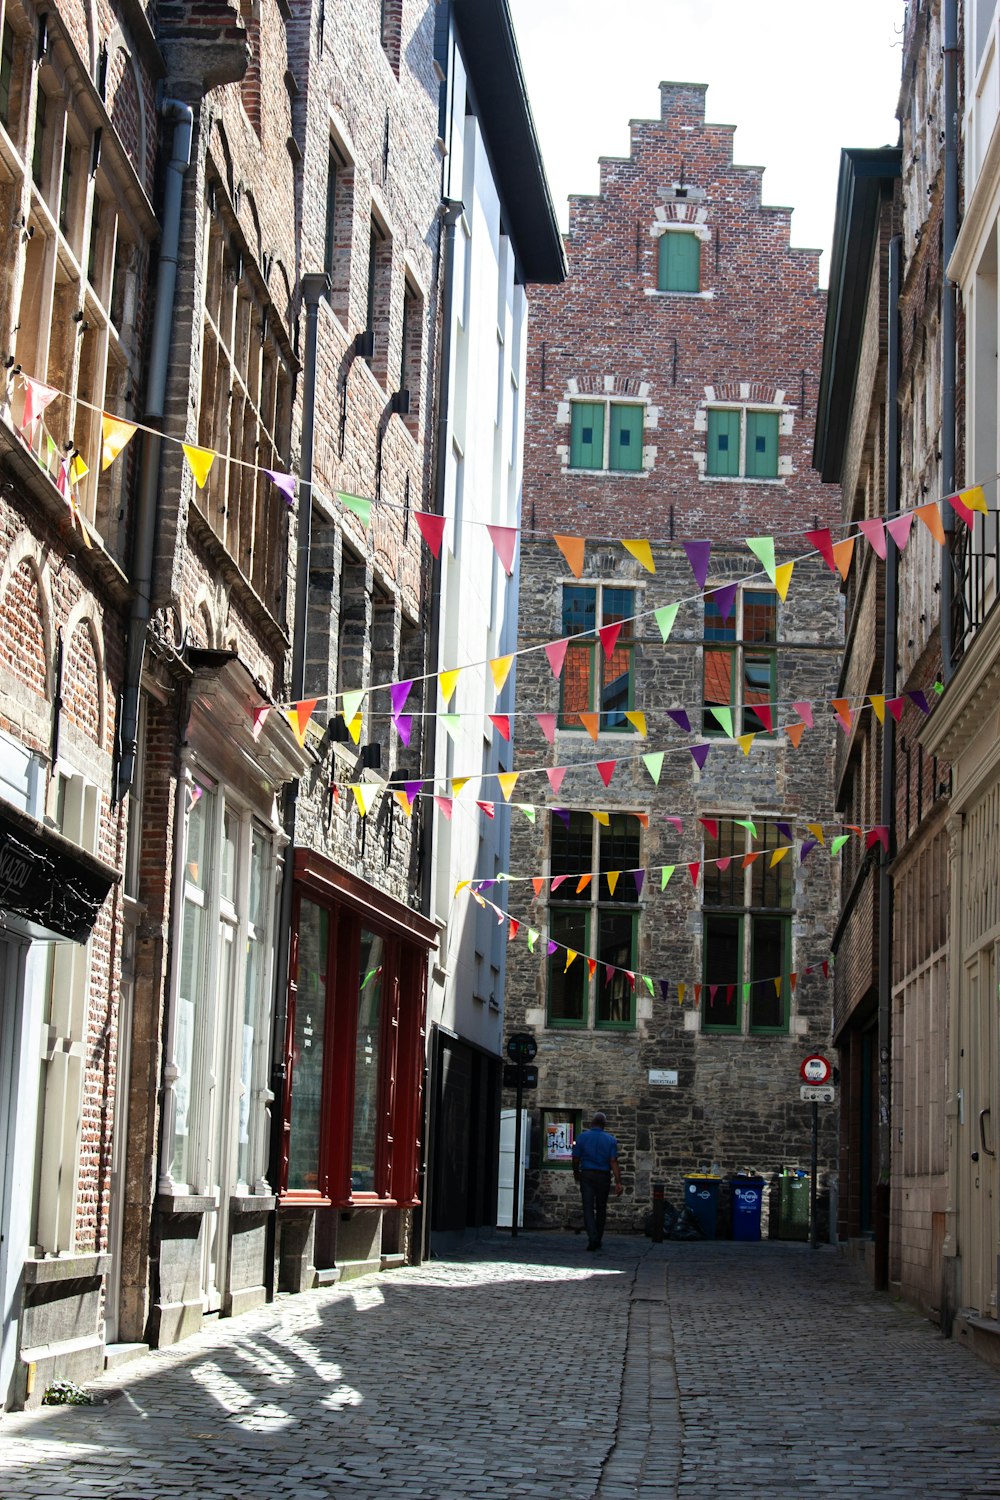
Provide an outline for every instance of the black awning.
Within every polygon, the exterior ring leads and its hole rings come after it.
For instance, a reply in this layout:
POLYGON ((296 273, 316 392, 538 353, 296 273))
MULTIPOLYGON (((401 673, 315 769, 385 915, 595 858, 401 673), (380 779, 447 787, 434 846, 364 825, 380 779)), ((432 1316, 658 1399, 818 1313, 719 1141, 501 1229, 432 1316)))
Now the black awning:
POLYGON ((7 926, 27 936, 44 938, 56 936, 79 942, 87 941, 111 886, 119 879, 118 873, 38 821, 7 803, 0 805, 0 927, 7 926))

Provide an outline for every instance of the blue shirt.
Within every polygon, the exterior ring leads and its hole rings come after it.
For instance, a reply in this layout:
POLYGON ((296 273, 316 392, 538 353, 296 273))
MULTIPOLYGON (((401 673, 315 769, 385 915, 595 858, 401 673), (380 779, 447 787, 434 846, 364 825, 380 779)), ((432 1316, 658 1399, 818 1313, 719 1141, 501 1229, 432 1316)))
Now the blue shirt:
POLYGON ((574 1143, 572 1153, 573 1161, 579 1161, 582 1171, 591 1171, 610 1172, 612 1161, 616 1161, 618 1154, 616 1138, 603 1128, 589 1128, 580 1134, 574 1143))

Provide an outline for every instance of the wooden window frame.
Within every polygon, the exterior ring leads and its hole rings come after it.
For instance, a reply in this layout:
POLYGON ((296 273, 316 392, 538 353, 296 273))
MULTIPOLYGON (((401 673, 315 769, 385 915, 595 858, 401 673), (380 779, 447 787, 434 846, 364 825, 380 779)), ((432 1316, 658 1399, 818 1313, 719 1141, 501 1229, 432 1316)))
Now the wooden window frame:
POLYGON ((643 461, 643 441, 648 403, 644 400, 638 400, 622 397, 586 396, 573 397, 570 406, 570 435, 568 468, 574 472, 579 473, 641 474, 645 472, 643 461), (576 441, 577 414, 585 407, 597 407, 602 411, 601 454, 600 465, 591 465, 574 462, 574 448, 576 441), (641 412, 642 418, 639 428, 638 463, 626 465, 613 462, 615 455, 613 450, 612 433, 615 423, 615 413, 627 409, 641 412))
POLYGON ((777 675, 779 642, 780 602, 776 593, 770 589, 743 587, 738 590, 733 606, 731 633, 725 640, 710 640, 707 610, 714 601, 706 594, 702 673, 702 734, 712 737, 723 737, 725 732, 712 713, 707 694, 710 659, 724 655, 729 658, 730 694, 729 706, 733 720, 734 735, 750 733, 772 739, 776 738, 779 731, 775 722, 777 711, 777 675), (766 661, 769 669, 769 698, 773 728, 769 730, 749 724, 747 716, 754 713, 754 705, 747 703, 745 696, 747 663, 755 660, 766 661), (745 636, 746 607, 751 598, 758 595, 774 602, 774 639, 748 640, 745 636))
MULTIPOLYGON (((636 644, 633 621, 636 604, 636 591, 634 587, 596 581, 582 580, 576 584, 564 584, 560 600, 561 606, 567 588, 592 589, 595 593, 595 628, 602 628, 607 622, 604 617, 606 593, 615 591, 632 596, 631 613, 627 616, 613 654, 628 652, 628 709, 606 711, 601 705, 597 708, 601 721, 612 714, 623 716, 621 723, 600 725, 600 732, 611 734, 634 734, 635 728, 623 715, 634 708, 635 694, 635 666, 636 644)), ((594 712, 592 705, 603 695, 605 670, 613 658, 606 658, 597 635, 570 636, 566 661, 570 661, 572 654, 589 653, 587 708, 582 712, 594 712)), ((568 713, 564 707, 567 672, 565 663, 560 678, 559 730, 570 732, 583 732, 584 726, 579 722, 578 709, 568 713)))
POLYGON ((781 466, 781 408, 734 402, 713 402, 706 410, 705 479, 734 480, 764 483, 777 483, 782 481, 781 466), (751 418, 773 418, 776 425, 774 473, 760 474, 751 472, 753 464, 748 463, 748 430, 751 418), (738 460, 734 470, 729 472, 716 466, 717 454, 712 445, 713 418, 722 413, 735 414, 739 420, 738 460))

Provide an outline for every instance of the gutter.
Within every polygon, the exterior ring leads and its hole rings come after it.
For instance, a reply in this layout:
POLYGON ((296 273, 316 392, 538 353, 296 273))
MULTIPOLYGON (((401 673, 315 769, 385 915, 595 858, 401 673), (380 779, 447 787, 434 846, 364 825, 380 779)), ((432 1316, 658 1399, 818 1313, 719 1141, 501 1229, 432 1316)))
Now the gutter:
MULTIPOLYGON (((943 0, 943 25, 945 144, 942 266, 947 266, 953 254, 958 232, 958 0, 943 0)), ((941 297, 942 357, 942 406, 941 431, 942 495, 954 493, 956 483, 956 287, 944 272, 941 297)), ((945 540, 941 559, 940 592, 940 634, 943 682, 947 684, 953 674, 954 642, 952 638, 954 575, 952 543, 955 521, 951 506, 942 505, 945 540)))
MULTIPOLYGON (((126 636, 126 663, 121 705, 119 756, 114 785, 114 800, 119 804, 132 786, 135 778, 141 683, 151 606, 161 448, 159 431, 146 431, 143 442, 131 560, 131 580, 134 590, 126 636)), ((148 365, 145 424, 158 426, 164 415, 166 384, 172 346, 183 187, 190 161, 194 117, 191 105, 169 98, 160 106, 163 119, 174 123, 172 150, 164 188, 162 230, 154 305, 154 321, 148 365)))

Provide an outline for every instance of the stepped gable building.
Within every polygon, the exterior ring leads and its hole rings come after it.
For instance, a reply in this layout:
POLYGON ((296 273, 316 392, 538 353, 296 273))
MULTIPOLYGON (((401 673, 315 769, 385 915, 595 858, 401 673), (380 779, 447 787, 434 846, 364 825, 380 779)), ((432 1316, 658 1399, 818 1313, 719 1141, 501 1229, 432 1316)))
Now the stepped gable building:
MULTIPOLYGON (((535 953, 508 965, 508 1028, 536 1035, 539 1082, 532 1103, 526 1221, 549 1224, 572 1221, 579 1211, 567 1160, 569 1142, 595 1106, 605 1109, 623 1150, 625 1196, 611 1209, 623 1227, 641 1226, 656 1181, 677 1199, 683 1173, 715 1164, 724 1172, 809 1164, 810 1110, 799 1095, 801 1058, 830 1044, 831 989, 823 967, 828 958, 839 867, 828 854, 842 606, 835 577, 816 556, 794 563, 793 576, 775 571, 810 550, 802 532, 837 523, 837 496, 811 472, 811 444, 821 360, 825 295, 817 288, 818 252, 789 248, 790 210, 761 205, 761 168, 733 165, 731 127, 705 123, 705 85, 663 83, 661 119, 632 122, 629 158, 602 160, 600 193, 572 199, 566 283, 537 293, 529 350, 519 647, 517 688, 519 797, 540 805, 533 824, 519 817, 512 831, 510 913, 543 934, 535 953), (776 539, 772 581, 744 543, 765 534, 776 539), (541 645, 566 639, 566 659, 556 681, 541 645), (630 554, 619 539, 650 541, 650 558, 630 554), (545 768, 565 769, 559 790, 550 794, 545 768), (551 745, 536 714, 556 716, 551 745), (705 573, 704 593, 682 542, 705 573), (581 560, 566 536, 587 539, 581 560), (678 604, 673 622, 654 611, 678 604), (534 902, 528 876, 544 881, 534 902)), ((836 1124, 832 1109, 821 1114, 820 1165, 823 1197, 836 1189, 836 1124)))

